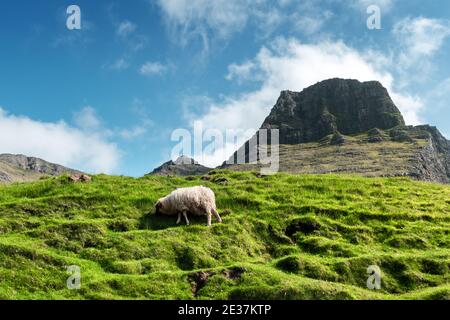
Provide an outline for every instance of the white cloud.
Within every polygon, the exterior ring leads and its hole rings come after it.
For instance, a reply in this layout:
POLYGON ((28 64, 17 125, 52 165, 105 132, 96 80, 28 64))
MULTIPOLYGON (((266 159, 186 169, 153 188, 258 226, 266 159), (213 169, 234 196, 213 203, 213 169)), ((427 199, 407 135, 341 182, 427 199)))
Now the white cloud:
POLYGON ((421 17, 415 18, 404 18, 394 25, 392 32, 395 41, 394 42, 396 46, 394 50, 395 54, 391 68, 397 71, 399 78, 398 87, 406 87, 414 83, 418 84, 422 84, 429 80, 429 76, 432 74, 436 67, 432 59, 437 52, 443 47, 446 38, 450 36, 450 20, 440 20, 421 17), (410 76, 415 74, 420 74, 420 77, 410 76))
MULTIPOLYGON (((244 93, 237 96, 230 96, 218 101, 209 104, 208 110, 197 118, 207 128, 220 129, 223 133, 227 129, 239 128, 246 130, 251 128, 258 129, 278 98, 280 91, 288 89, 289 90, 299 91, 322 80, 335 77, 356 79, 363 81, 378 80, 389 90, 392 98, 404 115, 407 123, 417 125, 420 121, 418 114, 423 105, 422 101, 414 96, 399 92, 394 90, 394 79, 391 74, 380 69, 366 54, 349 47, 342 42, 323 42, 315 44, 303 44, 294 39, 279 38, 269 47, 263 47, 252 61, 245 61, 244 65, 254 64, 253 73, 257 79, 262 79, 259 90, 244 93)), ((236 74, 236 70, 248 70, 247 67, 240 69, 236 65, 230 69, 234 71, 232 79, 236 74)), ((216 163, 205 163, 209 165, 216 165, 225 159, 215 159, 216 163)), ((240 143, 243 143, 245 139, 241 139, 240 143)))
POLYGON ((210 49, 210 45, 211 39, 217 38, 222 40, 226 40, 233 34, 241 30, 246 26, 249 16, 250 7, 258 5, 266 0, 216 0, 212 1, 208 0, 158 0, 157 3, 160 8, 169 31, 173 40, 182 46, 198 41, 202 47, 202 56, 208 56, 210 49))
POLYGON ((303 16, 299 15, 296 19, 295 28, 300 31, 307 35, 310 35, 315 33, 319 31, 323 26, 325 22, 330 16, 315 17, 313 16, 303 16))
POLYGON ((291 29, 301 33, 307 36, 315 35, 317 33, 321 31, 324 26, 328 23, 330 19, 334 17, 334 13, 330 9, 326 9, 330 4, 322 0, 306 0, 297 3, 293 9, 287 11, 292 13, 286 15, 285 19, 291 24, 291 29))
POLYGON ((253 77, 253 72, 252 72, 255 67, 254 63, 250 61, 246 61, 245 63, 241 64, 236 64, 234 63, 228 66, 228 74, 226 75, 226 79, 229 80, 237 79, 240 80, 249 80, 253 77))
POLYGON ((226 38, 232 33, 242 28, 246 24, 248 17, 248 9, 253 3, 258 4, 262 2, 261 0, 257 1, 249 0, 217 0, 213 1, 207 0, 158 0, 158 4, 164 13, 168 23, 182 33, 186 37, 190 32, 197 33, 207 32, 207 29, 211 29, 221 37, 226 38))
POLYGON ((124 58, 120 58, 115 61, 115 62, 111 64, 106 66, 106 68, 111 69, 109 70, 114 70, 118 71, 125 70, 129 68, 129 63, 124 58))
MULTIPOLYGON (((148 42, 148 38, 144 35, 136 32, 137 28, 137 24, 127 20, 125 20, 119 23, 117 22, 113 22, 113 24, 116 28, 116 34, 120 42, 125 46, 125 50, 123 55, 112 62, 108 61, 107 63, 103 64, 102 68, 111 70, 116 71, 120 71, 127 70, 133 62, 136 52, 144 48, 148 42)), ((110 6, 110 12, 113 6, 110 6)), ((114 21, 116 20, 112 18, 114 21)))
POLYGON ((255 22, 251 25, 256 27, 255 35, 259 38, 266 38, 270 36, 276 29, 284 23, 289 22, 289 18, 287 14, 280 8, 273 6, 261 5, 265 2, 262 2, 260 6, 253 8, 249 8, 249 17, 255 22))
POLYGON ((407 93, 399 93, 391 89, 390 95, 392 99, 397 106, 401 111, 406 123, 410 125, 416 125, 424 123, 420 116, 420 112, 424 109, 424 103, 421 97, 416 95, 412 95, 407 93))
POLYGON ((169 70, 169 66, 161 63, 159 62, 147 62, 141 66, 140 71, 139 69, 140 74, 148 76, 153 75, 160 75, 164 74, 169 70))
POLYGON ((133 111, 140 119, 138 124, 129 128, 120 128, 108 129, 97 114, 96 110, 90 106, 86 106, 79 111, 74 113, 73 121, 77 128, 79 128, 86 132, 90 132, 104 137, 113 138, 120 138, 130 140, 141 136, 147 133, 149 128, 153 125, 153 121, 149 117, 149 116, 141 111, 136 111, 136 103, 133 103, 133 111))
MULTIPOLYGON (((179 44, 183 46, 194 41, 199 41, 203 46, 203 55, 208 54, 213 40, 227 40, 237 33, 241 32, 249 25, 255 28, 254 33, 257 38, 266 38, 281 26, 286 26, 292 31, 310 36, 319 32, 334 14, 331 10, 323 8, 332 6, 323 0, 280 0, 276 1, 264 0, 158 0, 157 3, 162 12, 165 21, 172 36, 179 44)), ((372 0, 376 3, 382 3, 387 6, 392 0, 372 0)))
POLYGON ((126 20, 126 21, 121 22, 118 26, 116 32, 117 35, 121 37, 127 37, 131 34, 134 33, 137 27, 136 24, 126 20))
POLYGON ((136 35, 136 36, 129 40, 129 47, 132 52, 136 52, 142 49, 147 45, 148 41, 149 41, 147 37, 143 35, 136 35))
POLYGON ((126 20, 118 24, 116 31, 117 36, 126 44, 128 50, 131 54, 138 51, 142 49, 147 45, 148 41, 148 37, 144 35, 137 32, 137 25, 132 22, 126 20))
POLYGON ((81 109, 81 110, 74 113, 74 121, 77 126, 77 127, 81 128, 85 130, 96 130, 101 126, 101 122, 96 113, 95 109, 90 106, 87 106, 81 109))
POLYGON ((321 30, 326 21, 334 15, 330 10, 324 10, 313 1, 300 1, 281 0, 275 2, 267 0, 159 0, 157 1, 170 32, 177 42, 183 46, 193 41, 200 41, 203 46, 203 55, 208 54, 212 40, 227 40, 233 35, 242 31, 250 24, 256 28, 257 37, 268 37, 278 26, 287 25, 293 30, 311 35, 321 30), (287 6, 296 4, 294 8, 287 10, 287 6))
MULTIPOLYGON (((320 19, 329 18, 331 11, 327 10, 325 12, 313 1, 308 1, 296 2, 288 0, 279 0, 275 5, 272 1, 264 0, 217 0, 213 1, 205 0, 158 0, 158 4, 164 15, 166 21, 173 31, 178 33, 182 42, 187 42, 192 35, 203 36, 207 37, 211 32, 223 39, 228 37, 237 32, 242 31, 252 17, 257 20, 256 26, 268 31, 290 17, 300 17, 301 14, 282 13, 280 9, 284 9, 291 4, 295 3, 303 13, 315 13, 317 20, 313 24, 318 24, 320 19)), ((311 21, 313 17, 308 14, 307 19, 311 21)))
MULTIPOLYGON (((117 169, 120 158, 120 152, 115 144, 108 141, 103 135, 81 128, 73 127, 62 121, 54 123, 37 121, 24 116, 18 116, 7 113, 4 109, 0 108, 0 150, 3 152, 33 156, 69 167, 93 173, 110 173, 117 169)), ((89 127, 98 125, 92 114, 92 110, 86 107, 85 112, 80 113, 80 120, 85 119, 81 123, 89 127)))
POLYGON ((450 35, 450 20, 446 21, 442 20, 420 17, 416 18, 406 18, 400 21, 394 26, 393 31, 394 34, 404 49, 404 57, 413 61, 423 56, 430 56, 440 49, 443 44, 445 39, 450 35))

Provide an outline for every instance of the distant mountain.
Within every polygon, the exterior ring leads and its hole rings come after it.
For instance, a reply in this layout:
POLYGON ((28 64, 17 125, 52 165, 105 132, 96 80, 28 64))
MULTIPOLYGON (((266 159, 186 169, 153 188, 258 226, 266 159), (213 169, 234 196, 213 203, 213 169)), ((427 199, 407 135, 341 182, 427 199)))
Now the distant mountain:
POLYGON ((153 170, 149 175, 170 176, 181 176, 202 175, 210 171, 212 169, 201 165, 193 159, 185 156, 180 156, 177 160, 173 161, 169 161, 163 164, 159 167, 153 170))
MULTIPOLYGON (((391 99, 387 90, 377 81, 361 82, 355 80, 331 79, 323 81, 305 89, 301 92, 283 91, 268 117, 263 122, 261 129, 279 129, 280 139, 280 171, 299 173, 354 173, 366 176, 409 176, 420 180, 450 183, 450 142, 441 134, 437 128, 426 125, 420 126, 406 126, 402 115, 391 99)), ((262 166, 257 163, 249 163, 249 154, 256 154, 258 150, 250 150, 248 141, 240 149, 246 156, 246 163, 230 165, 224 163, 221 167, 237 170, 252 170, 262 166)), ((236 163, 237 152, 228 160, 236 163)))
POLYGON ((33 181, 45 176, 55 176, 67 173, 80 173, 79 171, 67 168, 63 166, 45 161, 41 159, 33 157, 28 157, 24 155, 0 154, 0 183, 17 182, 33 181))

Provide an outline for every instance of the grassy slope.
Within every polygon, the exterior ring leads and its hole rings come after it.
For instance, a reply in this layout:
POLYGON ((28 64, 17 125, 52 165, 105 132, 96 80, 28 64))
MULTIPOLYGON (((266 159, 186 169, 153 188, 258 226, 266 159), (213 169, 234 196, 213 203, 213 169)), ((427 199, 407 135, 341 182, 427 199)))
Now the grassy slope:
MULTIPOLYGON (((406 175, 416 171, 413 167, 418 165, 414 160, 420 152, 428 143, 428 139, 413 139, 414 142, 401 142, 391 141, 386 133, 383 137, 386 141, 374 143, 368 143, 368 134, 359 134, 361 135, 345 136, 347 142, 342 145, 330 145, 331 135, 325 138, 320 142, 314 142, 291 145, 280 145, 279 149, 280 165, 279 171, 300 174, 346 173, 349 174, 356 173, 369 177, 398 176, 406 175)), ((232 165, 233 170, 242 171, 248 171, 255 170, 258 166, 250 164, 241 164, 237 165, 232 165)))
POLYGON ((220 185, 195 178, 180 178, 150 177, 135 179, 123 177, 96 176, 90 184, 72 184, 59 177, 26 184, 0 186, 0 299, 120 299, 124 298, 151 299, 269 298, 282 299, 450 299, 450 186, 415 182, 402 178, 389 179, 326 175, 316 176, 280 174, 275 176, 259 177, 255 174, 218 171, 212 177, 227 177, 229 185, 220 185), (219 212, 228 211, 223 217, 224 222, 207 228, 204 219, 193 219, 192 226, 176 225, 174 217, 159 219, 149 214, 156 199, 177 187, 200 184, 209 185, 216 193, 219 212), (382 291, 366 290, 367 267, 375 263, 383 270, 382 291), (82 272, 82 290, 66 290, 66 265, 80 265, 82 272), (209 277, 205 285, 198 279, 201 269, 209 277))

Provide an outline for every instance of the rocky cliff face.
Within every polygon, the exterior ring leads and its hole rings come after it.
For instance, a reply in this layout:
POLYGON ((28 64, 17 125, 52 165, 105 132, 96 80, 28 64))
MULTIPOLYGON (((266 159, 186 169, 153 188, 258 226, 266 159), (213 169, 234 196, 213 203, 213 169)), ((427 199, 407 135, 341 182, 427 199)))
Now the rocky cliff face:
POLYGON ((67 173, 71 174, 80 172, 57 164, 51 163, 41 159, 33 157, 28 157, 24 155, 0 154, 0 182, 14 182, 31 181, 36 180, 43 176, 49 175, 50 176, 55 176, 67 173))
POLYGON ((202 175, 206 173, 212 169, 201 165, 193 159, 185 156, 180 156, 177 160, 173 161, 169 161, 163 164, 159 167, 153 170, 149 175, 172 176, 187 176, 202 175))
POLYGON ((415 170, 413 170, 411 176, 415 177, 418 179, 429 181, 434 181, 446 183, 450 183, 450 142, 441 134, 437 128, 427 125, 421 125, 423 126, 407 127, 407 131, 409 135, 416 133, 422 138, 426 140, 425 146, 421 149, 412 161, 415 170))
MULTIPOLYGON (((280 141, 280 170, 297 173, 354 173, 369 176, 408 176, 421 180, 445 183, 450 183, 450 143, 436 128, 427 125, 414 127, 405 125, 403 117, 386 90, 378 81, 362 82, 355 80, 329 79, 307 88, 301 92, 283 91, 271 112, 262 125, 260 129, 279 129, 280 141)), ((256 162, 237 165, 222 165, 225 167, 237 170, 249 170, 262 166, 256 162)), ((257 150, 250 150, 248 141, 243 147, 246 155, 257 153, 257 150)), ((236 154, 230 159, 236 159, 236 154)))
POLYGON ((283 91, 271 112, 262 125, 261 129, 280 129, 280 144, 293 144, 317 141, 326 136, 338 132, 344 135, 351 135, 367 131, 374 128, 388 129, 405 124, 402 115, 391 99, 386 89, 378 82, 366 82, 362 83, 356 80, 331 79, 319 83, 306 89, 301 92, 283 91))

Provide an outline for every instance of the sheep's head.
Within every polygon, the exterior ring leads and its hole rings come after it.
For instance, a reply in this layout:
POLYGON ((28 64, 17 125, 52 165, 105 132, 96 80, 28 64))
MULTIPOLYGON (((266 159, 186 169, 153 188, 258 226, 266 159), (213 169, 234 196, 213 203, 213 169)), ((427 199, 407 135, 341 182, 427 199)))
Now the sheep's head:
POLYGON ((155 205, 155 214, 159 215, 163 214, 167 214, 168 213, 165 207, 164 208, 164 203, 163 198, 162 198, 158 200, 155 205))

